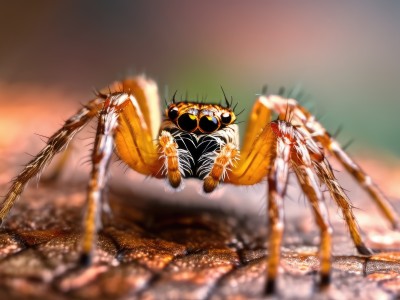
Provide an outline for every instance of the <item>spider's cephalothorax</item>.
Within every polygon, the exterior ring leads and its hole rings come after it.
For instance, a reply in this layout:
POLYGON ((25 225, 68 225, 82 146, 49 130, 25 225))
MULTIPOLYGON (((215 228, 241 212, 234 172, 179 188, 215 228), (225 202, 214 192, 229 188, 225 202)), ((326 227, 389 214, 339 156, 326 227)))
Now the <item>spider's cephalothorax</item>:
MULTIPOLYGON (((219 182, 224 179, 229 167, 239 156, 239 149, 238 126, 234 123, 237 117, 227 101, 227 108, 217 104, 207 104, 191 102, 183 102, 175 103, 175 101, 170 104, 166 110, 166 117, 164 121, 161 125, 161 132, 162 136, 169 136, 174 139, 176 146, 179 172, 182 177, 196 177, 200 179, 208 178, 204 182, 204 191, 209 192, 213 191, 219 182), (218 156, 220 162, 218 170, 213 167, 218 156), (220 154, 228 154, 224 156, 220 154)), ((179 186, 180 182, 175 176, 168 177, 173 188, 179 186)), ((168 156, 166 156, 164 172, 169 174, 168 168, 169 164, 168 156)), ((160 143, 163 148, 162 139, 160 143)))
POLYGON ((87 204, 82 242, 82 263, 89 263, 93 252, 100 223, 100 214, 107 173, 114 150, 122 161, 134 170, 145 175, 167 179, 173 188, 179 187, 186 176, 202 179, 204 192, 212 192, 221 182, 239 185, 253 185, 267 178, 268 184, 267 201, 270 232, 267 270, 266 293, 273 293, 278 270, 283 229, 283 201, 286 191, 289 168, 293 170, 302 190, 309 201, 321 233, 320 244, 320 285, 324 288, 329 282, 331 266, 332 230, 328 218, 321 186, 325 186, 331 197, 341 210, 353 241, 360 254, 367 255, 372 253, 364 244, 352 209, 352 205, 345 192, 338 182, 323 152, 327 152, 336 157, 372 197, 393 227, 399 227, 400 219, 386 198, 365 172, 346 154, 337 142, 312 115, 294 99, 288 99, 280 95, 262 95, 258 97, 250 114, 243 145, 239 154, 238 131, 235 122, 236 116, 225 96, 226 106, 172 101, 162 123, 157 85, 151 80, 141 76, 118 82, 98 93, 95 99, 89 102, 73 116, 65 122, 64 126, 48 139, 47 144, 37 156, 33 158, 14 180, 0 208, 0 223, 4 220, 29 180, 39 174, 57 153, 65 149, 71 140, 92 118, 97 117, 98 121, 92 157, 92 167, 87 196, 87 204), (280 118, 274 121, 270 118, 273 112, 280 118), (285 119, 289 114, 290 120, 285 119))

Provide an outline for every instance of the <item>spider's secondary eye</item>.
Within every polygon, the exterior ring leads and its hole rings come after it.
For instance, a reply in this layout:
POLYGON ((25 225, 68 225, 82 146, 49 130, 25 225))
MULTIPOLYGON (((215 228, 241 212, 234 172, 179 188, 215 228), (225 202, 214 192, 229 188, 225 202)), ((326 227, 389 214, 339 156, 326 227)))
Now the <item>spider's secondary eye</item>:
POLYGON ((195 115, 187 113, 185 113, 180 116, 179 117, 177 123, 180 128, 185 131, 191 132, 195 130, 197 127, 197 118, 195 115))
POLYGON ((215 131, 219 128, 219 124, 218 119, 212 116, 202 116, 199 122, 200 130, 206 133, 210 133, 215 131))
POLYGON ((232 117, 230 113, 226 112, 221 115, 221 119, 222 123, 226 124, 230 124, 230 123, 232 119, 232 117))
POLYGON ((170 120, 174 120, 178 117, 178 113, 179 111, 177 107, 171 107, 168 111, 168 117, 170 120))

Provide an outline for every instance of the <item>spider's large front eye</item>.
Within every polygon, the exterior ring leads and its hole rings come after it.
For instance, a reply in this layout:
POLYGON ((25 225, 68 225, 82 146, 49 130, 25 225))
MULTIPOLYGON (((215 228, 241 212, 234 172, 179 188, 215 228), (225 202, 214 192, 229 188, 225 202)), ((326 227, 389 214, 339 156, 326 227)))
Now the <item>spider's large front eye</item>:
POLYGON ((167 112, 168 117, 170 120, 174 120, 178 117, 179 111, 178 107, 174 106, 174 107, 169 108, 168 113, 167 112))
POLYGON ((211 133, 215 131, 219 128, 219 124, 218 119, 213 116, 204 116, 200 118, 199 124, 201 131, 207 133, 211 133))
POLYGON ((194 115, 189 113, 185 113, 180 116, 179 117, 177 123, 178 125, 182 130, 190 132, 194 131, 197 127, 197 117, 194 115))
POLYGON ((228 112, 226 112, 221 115, 221 119, 222 123, 227 125, 228 123, 229 125, 232 120, 232 117, 230 113, 228 112))

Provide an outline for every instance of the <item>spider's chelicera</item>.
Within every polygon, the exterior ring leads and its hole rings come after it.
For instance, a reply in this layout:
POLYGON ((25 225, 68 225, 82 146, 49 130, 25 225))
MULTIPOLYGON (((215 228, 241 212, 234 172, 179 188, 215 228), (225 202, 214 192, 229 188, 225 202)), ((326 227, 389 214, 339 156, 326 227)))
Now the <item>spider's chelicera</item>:
POLYGON ((190 102, 175 102, 175 95, 166 110, 162 121, 157 86, 152 80, 141 76, 115 83, 106 90, 100 91, 96 97, 65 122, 64 126, 48 139, 47 144, 26 166, 14 180, 0 208, 0 221, 3 222, 28 181, 43 170, 55 155, 66 148, 71 139, 94 117, 98 120, 94 146, 91 159, 92 167, 87 197, 84 231, 81 247, 83 263, 89 263, 96 242, 103 191, 111 158, 114 151, 130 168, 140 173, 159 178, 166 178, 173 188, 178 188, 186 177, 196 177, 203 181, 203 190, 207 193, 214 191, 221 182, 239 185, 252 185, 267 179, 268 183, 267 204, 270 230, 265 292, 270 293, 274 292, 280 257, 280 249, 283 232, 283 199, 286 191, 289 168, 293 170, 310 204, 321 233, 320 246, 320 287, 328 286, 331 268, 332 230, 328 217, 321 186, 325 186, 331 197, 341 210, 353 241, 360 254, 369 255, 373 252, 364 244, 347 195, 336 179, 324 152, 332 154, 355 178, 371 196, 393 227, 399 227, 399 218, 389 202, 372 180, 343 150, 337 142, 314 117, 294 99, 289 99, 279 95, 262 95, 257 98, 250 115, 243 141, 243 148, 239 149, 238 127, 236 123, 236 114, 225 96, 225 105, 190 102), (277 120, 272 120, 272 113, 279 116, 277 120))

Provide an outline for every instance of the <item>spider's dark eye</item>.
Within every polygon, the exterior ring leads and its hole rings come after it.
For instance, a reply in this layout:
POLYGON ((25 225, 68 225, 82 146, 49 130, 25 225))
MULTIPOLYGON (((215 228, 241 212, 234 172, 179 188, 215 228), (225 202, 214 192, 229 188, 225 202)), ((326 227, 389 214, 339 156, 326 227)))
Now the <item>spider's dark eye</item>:
POLYGON ((230 124, 231 120, 232 122, 232 117, 230 113, 228 112, 226 112, 221 115, 221 120, 223 124, 230 124))
POLYGON ((219 128, 219 124, 218 119, 212 116, 202 116, 199 122, 200 130, 206 133, 210 133, 215 131, 219 128))
POLYGON ((180 128, 185 131, 191 132, 194 131, 197 127, 197 117, 194 115, 189 113, 185 113, 180 116, 179 117, 177 123, 180 128))
POLYGON ((170 120, 174 120, 178 117, 178 113, 179 111, 177 107, 171 107, 168 111, 168 117, 170 120))

